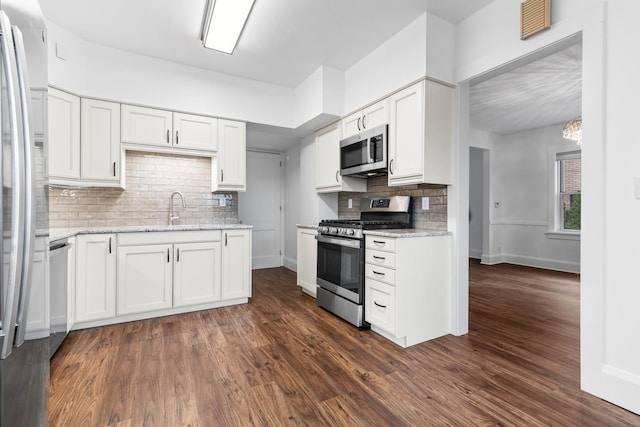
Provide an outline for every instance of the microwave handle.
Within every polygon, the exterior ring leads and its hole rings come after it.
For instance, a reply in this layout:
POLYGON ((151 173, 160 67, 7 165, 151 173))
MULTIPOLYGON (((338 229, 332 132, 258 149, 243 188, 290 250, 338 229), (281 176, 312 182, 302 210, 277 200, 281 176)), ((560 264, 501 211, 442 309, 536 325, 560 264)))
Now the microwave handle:
POLYGON ((373 163, 375 160, 371 150, 371 138, 367 138, 367 142, 366 146, 368 159, 368 163, 373 163))

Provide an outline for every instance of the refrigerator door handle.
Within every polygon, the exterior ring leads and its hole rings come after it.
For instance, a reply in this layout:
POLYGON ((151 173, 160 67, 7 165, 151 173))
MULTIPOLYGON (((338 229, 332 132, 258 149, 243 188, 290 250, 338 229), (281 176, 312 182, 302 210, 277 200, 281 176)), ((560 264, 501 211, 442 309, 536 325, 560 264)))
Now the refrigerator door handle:
POLYGON ((23 160, 22 176, 24 180, 24 190, 22 194, 24 198, 24 215, 23 226, 24 243, 22 269, 22 284, 16 323, 17 327, 15 341, 16 346, 22 345, 25 339, 28 308, 30 298, 32 265, 34 253, 35 227, 35 207, 34 178, 35 174, 34 167, 34 143, 32 139, 30 113, 31 92, 30 91, 23 37, 21 32, 17 26, 13 25, 12 30, 15 46, 19 96, 20 96, 20 108, 24 151, 22 156, 23 160))
MULTIPOLYGON (((7 277, 2 328, 5 335, 5 339, 0 352, 0 358, 4 359, 11 354, 14 341, 18 308, 21 286, 22 262, 24 229, 23 218, 23 210, 24 198, 15 196, 23 194, 22 157, 20 139, 18 133, 18 126, 16 100, 16 94, 14 86, 14 80, 16 71, 15 56, 15 49, 9 20, 5 13, 0 10, 0 38, 2 57, 2 67, 6 75, 6 93, 8 108, 8 118, 11 143, 11 157, 10 162, 12 167, 11 174, 12 179, 11 233, 9 259, 9 269, 7 277)), ((9 159, 0 159, 3 164, 7 164, 9 159)), ((4 197, 0 195, 4 202, 4 197)))

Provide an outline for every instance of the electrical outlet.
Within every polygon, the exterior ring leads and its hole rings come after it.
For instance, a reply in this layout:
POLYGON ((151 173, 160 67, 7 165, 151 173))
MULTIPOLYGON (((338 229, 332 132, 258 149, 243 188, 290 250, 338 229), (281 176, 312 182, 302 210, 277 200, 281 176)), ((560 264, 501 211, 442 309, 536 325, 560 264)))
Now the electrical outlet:
POLYGON ((428 196, 424 196, 423 198, 422 196, 422 210, 429 210, 430 206, 430 199, 428 196))
POLYGON ((350 199, 348 199, 348 208, 351 209, 353 208, 353 201, 350 197, 350 199))
POLYGON ((226 204, 226 199, 224 198, 220 198, 219 201, 219 206, 221 207, 225 207, 227 203, 226 204))

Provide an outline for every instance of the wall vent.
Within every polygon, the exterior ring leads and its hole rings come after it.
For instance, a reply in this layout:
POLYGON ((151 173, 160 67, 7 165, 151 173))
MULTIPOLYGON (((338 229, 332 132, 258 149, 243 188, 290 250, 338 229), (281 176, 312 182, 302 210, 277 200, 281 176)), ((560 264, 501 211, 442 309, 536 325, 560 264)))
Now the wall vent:
POLYGON ((526 0, 521 5, 521 40, 524 40, 533 35, 550 28, 551 24, 550 0, 526 0))

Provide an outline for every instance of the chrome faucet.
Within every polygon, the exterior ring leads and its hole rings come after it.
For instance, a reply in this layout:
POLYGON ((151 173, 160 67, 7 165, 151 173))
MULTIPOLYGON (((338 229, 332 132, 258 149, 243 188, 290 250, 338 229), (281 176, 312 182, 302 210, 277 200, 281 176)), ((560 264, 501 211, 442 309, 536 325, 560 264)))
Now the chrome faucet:
POLYGON ((182 199, 182 204, 183 208, 187 207, 182 193, 178 191, 174 191, 170 196, 169 205, 169 225, 173 225, 174 224, 174 220, 176 220, 180 218, 179 216, 174 216, 173 201, 174 196, 176 195, 180 196, 181 201, 182 199))

